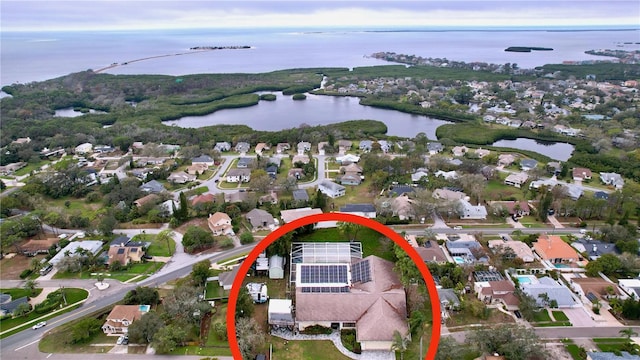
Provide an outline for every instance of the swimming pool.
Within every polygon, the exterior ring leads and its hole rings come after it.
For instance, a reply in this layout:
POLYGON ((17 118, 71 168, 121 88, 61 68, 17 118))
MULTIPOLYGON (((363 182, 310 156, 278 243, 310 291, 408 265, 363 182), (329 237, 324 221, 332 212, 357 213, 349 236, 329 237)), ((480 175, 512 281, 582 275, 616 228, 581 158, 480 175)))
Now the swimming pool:
POLYGON ((559 263, 558 264, 554 264, 555 267, 558 268, 569 268, 570 266, 565 264, 559 263))
POLYGON ((457 265, 458 264, 465 264, 466 262, 463 257, 458 256, 454 256, 453 258, 457 265))
POLYGON ((530 278, 525 276, 518 276, 516 277, 518 280, 519 284, 530 284, 532 282, 530 278))
POLYGON ((150 305, 139 305, 139 311, 142 312, 149 312, 150 308, 150 305))

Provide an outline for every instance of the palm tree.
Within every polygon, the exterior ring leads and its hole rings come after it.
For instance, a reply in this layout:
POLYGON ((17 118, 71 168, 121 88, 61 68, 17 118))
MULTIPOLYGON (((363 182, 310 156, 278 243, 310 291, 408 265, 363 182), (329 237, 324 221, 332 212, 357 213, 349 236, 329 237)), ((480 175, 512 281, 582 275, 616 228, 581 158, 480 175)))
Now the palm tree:
POLYGON ((631 328, 625 328, 627 329, 620 330, 619 333, 624 336, 626 337, 627 341, 630 341, 630 339, 632 336, 636 336, 639 334, 636 332, 631 328))
POLYGON ((33 295, 35 290, 38 285, 37 281, 33 280, 34 279, 29 279, 28 281, 27 279, 24 285, 24 289, 29 292, 29 296, 33 295))
POLYGON ((403 337, 401 333, 397 330, 395 330, 393 334, 393 339, 391 347, 392 352, 393 351, 399 351, 401 356, 401 360, 403 360, 403 355, 404 353, 407 349, 409 344, 409 340, 407 337, 403 337))

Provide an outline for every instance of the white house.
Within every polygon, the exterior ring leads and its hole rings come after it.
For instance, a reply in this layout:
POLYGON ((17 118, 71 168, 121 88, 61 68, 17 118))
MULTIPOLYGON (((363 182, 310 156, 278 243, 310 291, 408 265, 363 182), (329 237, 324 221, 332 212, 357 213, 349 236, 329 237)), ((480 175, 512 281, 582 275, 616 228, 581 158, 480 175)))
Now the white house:
POLYGON ((622 189, 624 185, 624 181, 620 174, 614 173, 610 173, 600 172, 600 177, 603 183, 607 185, 611 185, 615 187, 617 189, 622 189))
POLYGON ((208 226, 215 236, 224 235, 233 235, 234 233, 233 228, 231 222, 231 218, 225 213, 219 212, 210 215, 208 219, 208 226))
POLYGON ((459 214, 461 219, 467 219, 482 220, 486 219, 487 215, 487 211, 485 206, 481 205, 472 205, 467 201, 462 198, 459 202, 459 214))
POLYGON ((245 182, 249 182, 250 180, 251 170, 247 169, 242 169, 234 168, 236 169, 231 169, 227 172, 226 177, 226 181, 232 183, 245 182))
POLYGON ((512 173, 507 176, 504 181, 504 184, 512 186, 519 188, 528 180, 528 175, 524 172, 523 172, 516 174, 512 173))
POLYGON ((322 193, 332 198, 340 197, 345 195, 346 188, 341 185, 325 179, 319 183, 318 188, 322 193))
POLYGON ((368 204, 364 203, 362 204, 347 204, 340 208, 340 212, 345 213, 349 213, 351 214, 369 218, 374 219, 376 218, 376 207, 372 204, 368 204))
POLYGON ((108 316, 106 322, 103 324, 102 329, 105 334, 128 334, 128 327, 135 321, 140 319, 144 313, 149 312, 149 305, 115 305, 114 307, 108 316))
POLYGON ((90 143, 83 143, 74 148, 74 153, 77 154, 86 154, 91 152, 93 148, 93 145, 90 143))

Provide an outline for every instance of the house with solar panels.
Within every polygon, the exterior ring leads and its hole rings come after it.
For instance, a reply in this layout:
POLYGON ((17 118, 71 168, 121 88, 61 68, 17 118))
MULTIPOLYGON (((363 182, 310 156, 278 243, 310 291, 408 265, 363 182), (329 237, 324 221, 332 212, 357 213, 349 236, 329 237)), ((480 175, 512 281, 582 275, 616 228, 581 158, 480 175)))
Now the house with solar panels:
POLYGON ((407 316, 406 294, 398 276, 393 270, 394 263, 372 255, 362 259, 362 244, 355 242, 344 242, 340 243, 292 243, 290 281, 295 290, 295 327, 300 330, 316 325, 338 329, 356 329, 356 341, 360 342, 363 352, 369 350, 390 350, 395 330, 404 335, 409 335, 407 316))

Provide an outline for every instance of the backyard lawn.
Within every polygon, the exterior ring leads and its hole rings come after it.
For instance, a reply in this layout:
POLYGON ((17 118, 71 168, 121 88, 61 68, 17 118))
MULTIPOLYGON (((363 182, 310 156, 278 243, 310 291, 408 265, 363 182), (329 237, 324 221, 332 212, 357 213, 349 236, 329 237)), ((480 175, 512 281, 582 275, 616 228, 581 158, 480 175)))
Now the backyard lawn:
MULTIPOLYGON (((115 279, 123 282, 140 275, 150 275, 154 273, 165 264, 162 262, 142 262, 140 263, 131 264, 128 268, 121 271, 113 271, 103 270, 102 272, 106 279, 115 279)), ((52 277, 55 279, 97 279, 97 272, 83 271, 78 273, 74 273, 66 272, 62 273, 58 272, 52 277)))
MULTIPOLYGON (((363 228, 356 233, 356 241, 362 242, 363 258, 372 254, 391 261, 394 257, 391 245, 392 242, 376 231, 368 228, 363 228)), ((297 242, 348 242, 349 240, 336 228, 327 228, 325 229, 316 229, 313 233, 301 236, 293 240, 297 242)))
POLYGON ((167 242, 165 241, 157 241, 157 234, 145 234, 141 235, 137 235, 132 238, 132 241, 152 242, 146 251, 146 254, 152 256, 160 256, 167 257, 172 256, 175 251, 175 241, 171 240, 167 242))
POLYGON ((321 341, 286 341, 280 338, 270 336, 266 345, 264 353, 268 353, 269 343, 273 344, 273 357, 282 360, 310 360, 323 359, 346 360, 349 358, 340 353, 335 347, 333 343, 327 340, 321 341))

